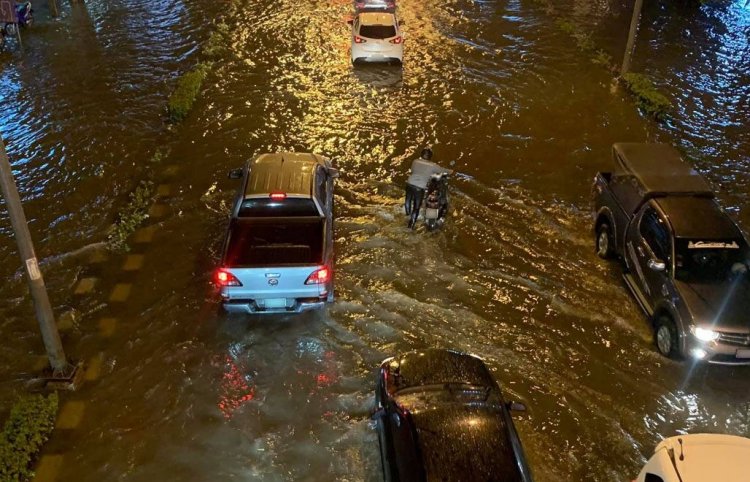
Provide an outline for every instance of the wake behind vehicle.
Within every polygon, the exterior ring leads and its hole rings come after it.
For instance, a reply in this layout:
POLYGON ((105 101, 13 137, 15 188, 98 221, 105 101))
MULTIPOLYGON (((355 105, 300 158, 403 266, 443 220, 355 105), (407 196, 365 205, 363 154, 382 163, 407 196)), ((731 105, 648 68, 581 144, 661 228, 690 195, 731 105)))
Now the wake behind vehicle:
POLYGON ((653 455, 644 467, 634 482, 746 482, 749 478, 747 461, 750 456, 750 439, 737 436, 710 434, 692 434, 671 437, 664 440, 657 445, 653 455))
POLYGON ((214 280, 219 289, 224 309, 229 312, 252 313, 294 313, 322 307, 334 298, 333 275, 333 180, 339 175, 328 159, 314 154, 298 153, 261 154, 250 160, 244 168, 230 172, 230 177, 243 180, 233 207, 220 267, 215 273, 214 280))
POLYGON ((401 64, 403 59, 403 37, 400 31, 399 23, 394 13, 381 11, 365 11, 357 14, 354 19, 350 21, 352 25, 351 60, 353 64, 375 62, 393 62, 401 64))
POLYGON ((522 404, 506 402, 498 385, 480 358, 450 350, 429 349, 423 351, 406 353, 383 361, 379 370, 376 389, 376 411, 373 417, 376 423, 385 481, 421 481, 528 482, 532 480, 518 435, 512 421, 510 410, 526 410, 522 404))
POLYGON ((617 143, 613 147, 613 156, 617 167, 615 172, 599 172, 594 179, 594 225, 597 254, 603 258, 619 257, 624 265, 624 279, 637 301, 653 322, 657 350, 667 357, 678 358, 688 355, 695 359, 721 364, 750 364, 750 279, 748 275, 749 248, 743 233, 719 206, 712 191, 704 179, 682 159, 676 149, 664 144, 617 143))

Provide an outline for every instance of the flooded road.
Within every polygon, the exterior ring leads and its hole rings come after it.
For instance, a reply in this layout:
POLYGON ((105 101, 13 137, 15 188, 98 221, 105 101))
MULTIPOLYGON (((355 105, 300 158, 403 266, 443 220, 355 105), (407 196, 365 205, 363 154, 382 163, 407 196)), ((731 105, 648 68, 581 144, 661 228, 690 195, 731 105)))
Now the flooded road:
MULTIPOLYGON (((619 268, 595 257, 590 222, 590 184, 595 171, 610 168, 609 150, 613 141, 669 141, 689 153, 743 227, 749 226, 750 141, 747 116, 750 111, 750 11, 743 0, 719 6, 653 4, 646 8, 633 67, 651 73, 676 104, 666 127, 642 118, 626 93, 611 89, 611 74, 580 53, 556 20, 573 19, 618 60, 630 20, 627 6, 612 2, 457 1, 400 2, 406 46, 404 67, 350 67, 347 2, 281 1, 240 2, 236 10, 214 2, 90 1, 65 12, 61 20, 37 26, 26 37, 26 53, 3 56, 0 129, 7 143, 57 313, 74 308, 84 314, 64 340, 71 355, 101 362, 101 376, 75 395, 85 400, 84 416, 76 430, 58 430, 46 450, 66 454, 57 480, 95 481, 248 480, 380 480, 377 438, 368 421, 377 363, 396 352, 427 347, 454 348, 482 355, 509 396, 530 406, 516 423, 537 481, 631 480, 662 436, 701 431, 750 435, 750 369, 674 364, 655 353, 648 324, 621 281, 619 268), (332 157, 342 172, 336 191, 337 302, 326 311, 295 317, 234 317, 220 313, 209 285, 235 187, 225 174, 255 153, 282 150, 313 151, 332 157), (141 269, 124 271, 121 255, 91 265, 89 256, 60 256, 101 240, 136 183, 150 174, 164 187, 163 212, 149 220, 154 237, 132 247, 144 259, 141 269), (439 164, 455 160, 451 217, 441 233, 408 232, 402 212, 402 188, 410 161, 429 143, 439 164), (209 75, 204 93, 183 126, 166 130, 162 111, 177 71, 189 69, 199 45, 218 16, 230 26, 230 50, 209 75), (99 278, 92 294, 71 295, 78 279, 99 278), (147 163, 155 149, 166 144, 172 153, 156 167, 147 163), (109 300, 116 283, 130 286, 126 302, 109 300)), ((1 264, 7 280, 2 289, 2 406, 7 408, 41 348, 7 220, 2 212, 1 264)))

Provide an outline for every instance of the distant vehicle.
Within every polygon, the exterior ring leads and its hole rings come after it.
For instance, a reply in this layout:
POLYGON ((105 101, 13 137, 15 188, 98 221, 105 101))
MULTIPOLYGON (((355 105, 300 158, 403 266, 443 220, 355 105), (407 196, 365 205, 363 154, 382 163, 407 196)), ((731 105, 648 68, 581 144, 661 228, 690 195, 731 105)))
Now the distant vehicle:
POLYGON ((354 7, 355 11, 359 12, 367 10, 381 10, 390 12, 394 12, 396 8, 396 4, 394 0, 354 0, 354 7))
POLYGON ((473 481, 528 482, 532 480, 518 435, 512 421, 510 410, 525 410, 523 404, 505 401, 500 388, 481 359, 472 355, 446 350, 431 349, 406 353, 383 361, 379 370, 376 391, 376 411, 373 417, 376 423, 385 481, 473 481))
POLYGON ((352 25, 351 58, 353 64, 361 62, 393 62, 401 64, 403 60, 403 36, 400 31, 399 23, 395 14, 388 12, 366 11, 357 14, 355 18, 349 21, 352 25))
POLYGON ((215 273, 214 280, 220 291, 224 309, 230 312, 253 313, 280 313, 298 312, 322 307, 334 299, 333 271, 333 180, 339 175, 328 159, 314 154, 298 153, 261 154, 250 160, 244 168, 231 171, 230 178, 243 179, 232 211, 220 266, 215 273))
POLYGON ((750 439, 737 436, 710 434, 694 434, 670 437, 657 444, 654 454, 644 467, 634 482, 747 482, 750 478, 748 471, 748 459, 750 459, 750 439))
POLYGON ((618 143, 613 146, 613 156, 617 166, 615 172, 599 172, 594 179, 594 225, 597 254, 603 258, 619 257, 623 260, 625 282, 654 325, 656 348, 663 355, 679 359, 687 354, 696 359, 721 364, 750 364, 750 279, 748 275, 748 243, 739 228, 718 205, 714 194, 704 179, 682 159, 676 150, 665 144, 618 143))

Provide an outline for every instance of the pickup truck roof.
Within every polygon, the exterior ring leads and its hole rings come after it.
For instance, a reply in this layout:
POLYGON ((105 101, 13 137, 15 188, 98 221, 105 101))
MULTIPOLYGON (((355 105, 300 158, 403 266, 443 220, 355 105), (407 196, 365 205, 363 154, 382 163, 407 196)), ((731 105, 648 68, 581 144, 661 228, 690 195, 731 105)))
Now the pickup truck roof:
POLYGON ((685 194, 692 194, 710 197, 714 196, 713 192, 705 180, 690 164, 683 160, 678 151, 668 144, 639 143, 614 143, 613 148, 613 156, 620 169, 615 175, 634 175, 647 192, 670 194, 674 193, 685 194))
POLYGON ((744 237, 739 229, 726 213, 724 213, 715 201, 698 197, 690 197, 680 196, 659 198, 656 202, 668 217, 676 238, 688 238, 696 240, 740 240, 744 237))
POLYGON ((264 154, 251 161, 249 167, 251 171, 245 191, 245 197, 260 196, 268 196, 269 193, 282 192, 290 196, 312 197, 315 168, 318 164, 325 166, 325 161, 323 157, 308 153, 293 153, 285 152, 281 153, 264 154))
POLYGON ((613 173, 611 186, 626 211, 633 213, 646 201, 655 198, 678 196, 688 196, 712 199, 716 197, 705 179, 682 158, 677 150, 667 144, 627 143, 614 143, 613 148, 613 158, 618 167, 613 173))

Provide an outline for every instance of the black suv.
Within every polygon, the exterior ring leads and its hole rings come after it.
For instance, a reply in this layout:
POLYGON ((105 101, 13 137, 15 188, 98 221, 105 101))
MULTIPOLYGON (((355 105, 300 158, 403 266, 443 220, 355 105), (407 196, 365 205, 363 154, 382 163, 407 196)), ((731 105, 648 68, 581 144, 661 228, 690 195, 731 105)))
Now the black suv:
POLYGON ((676 358, 686 355, 713 363, 732 364, 750 364, 750 277, 748 273, 749 246, 742 232, 720 207, 706 181, 670 146, 662 144, 617 143, 613 147, 616 171, 597 173, 594 183, 594 223, 597 252, 601 258, 620 257, 624 266, 624 280, 654 324, 656 347, 663 355, 676 358))

